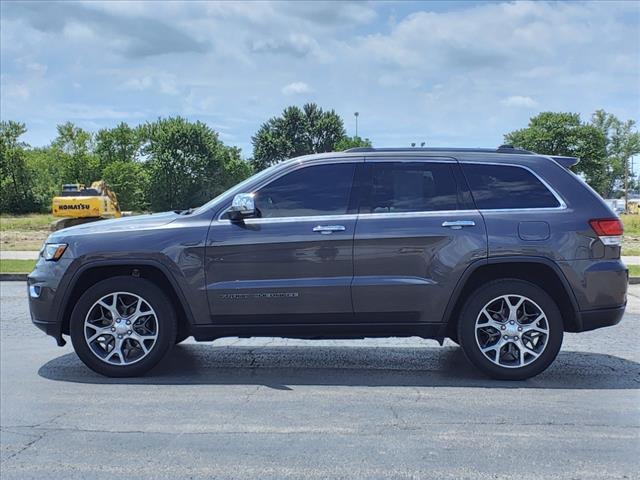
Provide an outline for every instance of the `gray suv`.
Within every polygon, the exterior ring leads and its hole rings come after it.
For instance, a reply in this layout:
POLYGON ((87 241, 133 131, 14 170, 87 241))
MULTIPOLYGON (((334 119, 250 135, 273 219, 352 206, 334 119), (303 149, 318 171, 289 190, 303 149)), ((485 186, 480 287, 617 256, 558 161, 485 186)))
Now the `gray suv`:
POLYGON ((68 334, 79 357, 92 370, 113 377, 142 375, 159 362, 175 344, 190 336, 201 342, 224 337, 276 336, 312 339, 415 336, 443 341, 446 336, 461 346, 471 363, 490 377, 515 380, 527 378, 546 370, 560 350, 564 332, 580 332, 617 324, 625 310, 628 273, 620 258, 622 227, 620 220, 594 191, 568 169, 579 160, 568 157, 550 157, 504 146, 497 149, 359 149, 295 158, 264 170, 197 209, 124 218, 68 228, 51 234, 28 281, 32 322, 63 345, 68 334))

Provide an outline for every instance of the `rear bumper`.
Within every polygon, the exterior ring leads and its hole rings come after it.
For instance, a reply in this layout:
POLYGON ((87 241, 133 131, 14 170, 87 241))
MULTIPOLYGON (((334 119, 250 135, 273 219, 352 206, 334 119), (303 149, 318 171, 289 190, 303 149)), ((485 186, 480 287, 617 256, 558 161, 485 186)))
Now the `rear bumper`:
POLYGON ((623 317, 626 306, 626 304, 617 307, 593 310, 579 312, 581 322, 581 326, 578 331, 582 332, 615 325, 619 323, 623 317))

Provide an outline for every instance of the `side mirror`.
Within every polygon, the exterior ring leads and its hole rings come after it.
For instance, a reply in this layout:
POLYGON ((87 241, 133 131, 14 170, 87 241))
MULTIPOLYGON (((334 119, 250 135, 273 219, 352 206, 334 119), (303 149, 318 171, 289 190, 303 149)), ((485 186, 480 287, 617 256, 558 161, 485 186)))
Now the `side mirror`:
POLYGON ((231 220, 239 221, 244 218, 252 216, 255 214, 255 205, 254 198, 253 194, 242 193, 240 194, 236 194, 233 199, 232 204, 229 210, 229 216, 231 220))

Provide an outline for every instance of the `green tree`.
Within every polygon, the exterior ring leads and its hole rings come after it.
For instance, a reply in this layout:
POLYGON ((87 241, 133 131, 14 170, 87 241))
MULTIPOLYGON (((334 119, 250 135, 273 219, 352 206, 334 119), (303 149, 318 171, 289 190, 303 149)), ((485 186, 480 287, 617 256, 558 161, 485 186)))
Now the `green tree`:
POLYGON ((350 136, 345 136, 335 144, 334 151, 344 151, 352 148, 363 147, 371 147, 372 143, 370 139, 366 138, 362 138, 358 136, 348 137, 350 136))
POLYGON ((249 162, 242 159, 240 154, 241 152, 239 148, 235 147, 225 147, 223 154, 223 167, 224 169, 222 183, 211 191, 216 195, 221 193, 252 175, 253 171, 252 165, 249 162))
POLYGON ((61 186, 63 182, 61 170, 61 166, 57 161, 57 154, 49 147, 35 148, 27 151, 27 155, 26 159, 33 185, 32 189, 37 207, 37 211, 44 212, 50 211, 52 198, 60 193, 61 186))
POLYGON ((537 152, 541 154, 575 156, 580 158, 580 163, 574 168, 576 172, 584 174, 588 183, 603 196, 609 196, 609 179, 612 173, 606 162, 606 138, 602 131, 593 125, 584 123, 580 119, 579 114, 568 113, 544 112, 530 119, 527 128, 514 131, 505 135, 505 142, 521 148, 537 152))
POLYGON ((345 135, 343 120, 333 111, 324 111, 314 103, 304 104, 302 109, 296 106, 287 107, 279 117, 273 117, 263 124, 258 131, 252 138, 253 150, 253 162, 256 170, 260 170, 278 162, 297 156, 308 154, 333 151, 336 145, 345 135))
POLYGON ((147 195, 152 210, 182 209, 201 205, 222 191, 229 181, 228 177, 238 174, 239 167, 231 163, 239 159, 238 150, 224 146, 214 131, 202 122, 190 122, 180 117, 157 120, 144 126, 146 142, 142 151, 148 158, 145 164, 149 177, 149 186, 147 195))
POLYGON ((106 183, 116 194, 121 211, 142 211, 146 209, 148 205, 146 195, 149 188, 148 174, 143 165, 137 162, 118 160, 112 162, 103 169, 102 177, 106 183))
POLYGON ((32 211, 37 208, 32 190, 32 182, 26 162, 27 150, 28 145, 19 139, 27 131, 25 124, 13 121, 0 121, 0 211, 10 213, 23 213, 32 211))
POLYGON ((92 182, 100 179, 101 173, 100 163, 97 157, 93 152, 93 138, 92 134, 79 127, 75 126, 72 122, 68 122, 57 127, 58 134, 52 143, 51 147, 55 157, 55 161, 59 164, 62 183, 74 183, 91 184, 92 182))
POLYGON ((113 162, 130 162, 138 160, 140 155, 140 151, 144 141, 143 135, 144 131, 140 128, 133 128, 124 122, 122 122, 112 129, 102 129, 98 131, 95 137, 95 146, 94 153, 98 156, 101 168, 104 168, 113 162))
POLYGON ((637 183, 629 171, 629 161, 631 157, 640 153, 640 134, 635 129, 635 124, 633 120, 622 121, 612 114, 600 109, 593 114, 591 124, 605 135, 605 147, 608 173, 607 190, 611 196, 617 188, 624 191, 631 190, 637 183), (625 179, 627 184, 625 189, 625 179))

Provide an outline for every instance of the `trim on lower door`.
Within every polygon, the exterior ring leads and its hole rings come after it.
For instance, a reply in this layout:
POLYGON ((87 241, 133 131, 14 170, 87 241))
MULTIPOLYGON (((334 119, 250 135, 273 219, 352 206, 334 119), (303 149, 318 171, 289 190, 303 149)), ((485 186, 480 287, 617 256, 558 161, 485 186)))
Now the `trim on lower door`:
POLYGON ((384 337, 399 337, 416 336, 440 341, 443 337, 439 335, 443 325, 439 323, 430 324, 400 323, 378 323, 377 324, 363 323, 333 323, 309 325, 305 324, 228 325, 200 325, 191 327, 191 333, 197 341, 210 341, 225 337, 275 337, 310 339, 354 339, 384 337))
POLYGON ((352 286, 365 286, 388 285, 433 285, 437 283, 432 279, 413 276, 387 276, 381 275, 379 276, 362 276, 354 277, 352 286))

